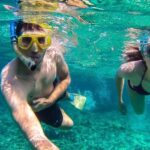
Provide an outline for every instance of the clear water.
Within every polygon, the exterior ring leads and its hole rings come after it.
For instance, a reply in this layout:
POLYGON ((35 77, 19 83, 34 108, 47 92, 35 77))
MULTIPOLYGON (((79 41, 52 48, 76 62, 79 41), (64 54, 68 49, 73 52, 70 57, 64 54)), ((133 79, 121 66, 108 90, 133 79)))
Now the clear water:
MULTIPOLYGON (((65 104, 63 106, 67 113, 73 118, 75 125, 71 130, 63 131, 59 129, 56 129, 43 125, 46 135, 62 150, 112 150, 150 150, 150 138, 149 134, 150 132, 149 103, 150 99, 147 97, 145 112, 142 116, 136 116, 131 108, 126 91, 124 94, 125 100, 128 105, 128 113, 126 117, 119 114, 117 106, 117 101, 115 85, 115 80, 114 80, 116 71, 122 60, 121 55, 125 43, 131 40, 137 40, 133 37, 138 33, 134 31, 142 32, 150 26, 150 0, 104 0, 106 1, 97 0, 91 1, 95 4, 95 9, 90 8, 85 10, 78 10, 78 13, 90 24, 83 24, 74 18, 67 15, 59 14, 53 14, 54 18, 50 22, 54 26, 59 28, 65 39, 69 39, 70 43, 66 45, 68 51, 65 57, 70 69, 72 79, 72 83, 69 91, 78 92, 87 96, 88 100, 87 105, 83 111, 76 110, 73 106, 65 104), (78 41, 78 45, 73 44, 72 37, 76 34, 78 41)), ((4 101, 4 98, 0 94, 0 126, 0 150, 31 150, 30 146, 25 137, 11 118, 8 108, 4 101)), ((14 14, 3 9, 3 4, 13 4, 13 1, 3 0, 0 3, 0 44, 1 48, 0 53, 0 71, 5 64, 6 64, 15 56, 11 49, 9 38, 9 21, 15 19, 14 14)), ((50 17, 50 15, 46 15, 45 17, 50 17)))

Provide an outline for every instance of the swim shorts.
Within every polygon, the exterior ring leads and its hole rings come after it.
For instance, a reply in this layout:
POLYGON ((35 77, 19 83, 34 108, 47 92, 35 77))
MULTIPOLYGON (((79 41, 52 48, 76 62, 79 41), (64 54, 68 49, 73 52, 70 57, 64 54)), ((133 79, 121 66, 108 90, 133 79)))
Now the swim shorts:
POLYGON ((37 117, 40 121, 45 123, 54 127, 60 127, 62 123, 63 119, 63 116, 59 106, 57 103, 58 101, 66 97, 67 92, 65 92, 57 101, 55 104, 45 109, 35 113, 37 117))
POLYGON ((59 106, 57 105, 59 104, 55 104, 45 109, 35 113, 37 117, 40 121, 45 123, 54 127, 58 127, 61 126, 63 119, 62 113, 59 106))

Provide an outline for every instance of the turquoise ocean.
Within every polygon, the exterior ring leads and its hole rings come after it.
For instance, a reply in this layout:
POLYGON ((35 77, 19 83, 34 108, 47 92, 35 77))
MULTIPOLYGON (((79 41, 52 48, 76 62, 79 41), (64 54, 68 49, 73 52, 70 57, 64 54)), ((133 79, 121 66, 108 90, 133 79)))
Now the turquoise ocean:
MULTIPOLYGON (((118 68, 122 62, 122 54, 125 44, 131 41, 135 42, 138 38, 139 34, 150 31, 150 0, 92 0, 95 6, 82 10, 78 9, 77 11, 79 14, 87 23, 80 22, 75 18, 69 15, 56 13, 48 14, 43 15, 53 27, 58 29, 64 40, 68 40, 66 47, 67 51, 65 55, 65 59, 69 66, 72 82, 68 90, 71 92, 78 93, 87 97, 87 102, 83 110, 81 111, 75 108, 69 103, 60 103, 66 112, 71 116, 74 121, 74 127, 69 130, 62 130, 53 128, 46 125, 42 124, 45 134, 62 150, 145 150, 150 150, 150 97, 146 97, 145 111, 143 115, 138 116, 133 112, 125 87, 124 94, 124 100, 127 106, 128 112, 126 116, 121 115, 118 110, 116 89, 115 84, 115 75, 118 68)), ((31 150, 31 147, 24 135, 11 117, 10 111, 1 92, 0 94, 0 150, 31 150)), ((6 11, 3 6, 5 4, 10 5, 14 5, 14 0, 0 0, 0 71, 15 55, 10 44, 9 29, 9 22, 17 17, 14 16, 12 12, 6 11)))

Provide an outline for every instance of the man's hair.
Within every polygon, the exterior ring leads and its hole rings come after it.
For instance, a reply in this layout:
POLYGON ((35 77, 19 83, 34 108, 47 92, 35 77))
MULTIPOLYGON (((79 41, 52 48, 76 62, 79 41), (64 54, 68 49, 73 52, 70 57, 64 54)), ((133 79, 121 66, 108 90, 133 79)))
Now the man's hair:
POLYGON ((34 31, 32 32, 37 31, 44 31, 44 29, 39 25, 34 23, 30 23, 24 22, 21 20, 19 21, 18 21, 16 29, 16 35, 18 36, 22 33, 20 32, 30 31, 34 31))

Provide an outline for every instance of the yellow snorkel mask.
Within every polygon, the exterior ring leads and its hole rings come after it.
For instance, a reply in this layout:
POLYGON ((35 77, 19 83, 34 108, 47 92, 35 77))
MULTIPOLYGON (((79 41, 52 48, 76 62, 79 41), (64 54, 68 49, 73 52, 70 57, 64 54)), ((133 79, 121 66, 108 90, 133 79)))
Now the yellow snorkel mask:
POLYGON ((35 42, 40 49, 38 50, 43 50, 48 48, 51 44, 51 39, 49 35, 45 34, 22 34, 22 35, 18 37, 18 45, 21 49, 26 50, 27 50, 31 47, 34 42, 35 42))
POLYGON ((10 24, 10 35, 11 41, 13 45, 15 51, 18 57, 29 69, 33 71, 37 66, 37 65, 31 58, 24 55, 22 53, 17 47, 17 44, 22 50, 26 51, 29 50, 33 43, 35 42, 39 48, 38 50, 41 51, 43 51, 48 48, 51 44, 51 35, 52 27, 47 24, 40 24, 40 26, 47 32, 43 33, 34 34, 34 32, 29 34, 25 33, 21 34, 23 35, 18 35, 17 30, 17 29, 20 25, 21 27, 24 22, 21 20, 15 20, 17 21, 12 21, 10 24))
MULTIPOLYGON (((40 49, 41 51, 48 48, 51 44, 51 43, 52 27, 49 25, 45 23, 40 23, 42 24, 38 24, 45 30, 46 30, 46 33, 40 33, 36 34, 32 33, 27 34, 29 33, 24 33, 18 37, 17 38, 18 45, 21 49, 26 50, 27 50, 31 47, 34 42, 35 42, 40 49)), ((29 22, 33 23, 37 23, 36 22, 35 20, 33 20, 29 22)))

